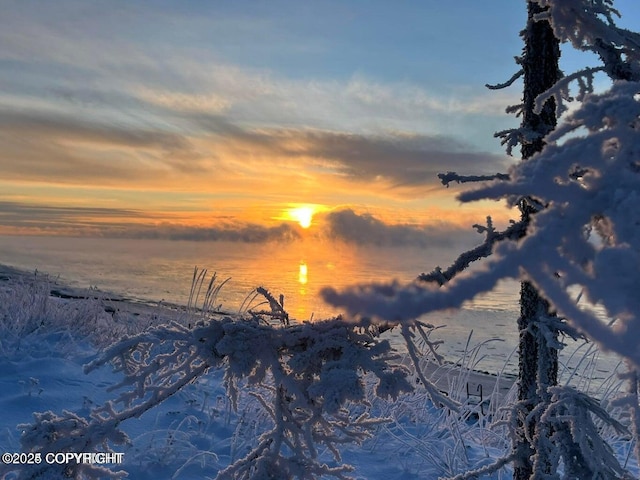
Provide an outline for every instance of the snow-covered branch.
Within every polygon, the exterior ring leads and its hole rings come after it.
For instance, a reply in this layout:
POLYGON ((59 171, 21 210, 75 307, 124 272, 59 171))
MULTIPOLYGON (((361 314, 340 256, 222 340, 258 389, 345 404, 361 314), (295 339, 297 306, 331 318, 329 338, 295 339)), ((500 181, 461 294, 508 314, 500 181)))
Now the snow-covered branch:
MULTIPOLYGON (((425 282, 435 282, 442 286, 460 273, 467 269, 470 264, 479 260, 490 256, 493 250, 495 244, 504 240, 516 240, 524 235, 526 228, 526 223, 522 221, 512 223, 508 228, 501 232, 497 232, 492 229, 487 231, 487 235, 484 242, 476 247, 459 255, 450 267, 443 271, 440 267, 436 267, 433 271, 427 274, 424 273, 418 276, 419 280, 425 282)), ((492 219, 488 216, 488 225, 492 219)), ((478 225, 474 226, 479 229, 478 225)))
POLYGON ((510 86, 524 74, 524 71, 525 70, 521 69, 513 75, 510 79, 503 83, 493 85, 491 84, 485 84, 486 87, 491 90, 495 90, 502 89, 506 88, 510 86))
POLYGON ((640 179, 638 169, 638 145, 640 141, 640 82, 618 82, 608 91, 600 95, 590 94, 581 107, 570 115, 547 139, 548 145, 541 154, 512 168, 509 181, 496 182, 458 196, 463 201, 507 198, 513 204, 525 196, 535 197, 548 206, 532 218, 527 237, 517 242, 507 240, 498 246, 486 270, 457 279, 439 289, 415 284, 360 285, 341 292, 325 288, 322 296, 332 305, 344 307, 351 315, 363 314, 393 321, 409 321, 431 311, 459 307, 463 301, 491 289, 502 278, 527 278, 535 284, 563 317, 606 349, 615 351, 640 366, 640 350, 634 336, 625 332, 640 331, 640 300, 635 293, 640 280, 640 179), (600 303, 611 317, 620 318, 617 326, 609 327, 592 312, 577 307, 566 289, 572 285, 583 286, 586 298, 593 304, 600 303), (584 233, 589 226, 610 243, 599 247, 584 233), (588 131, 588 137, 574 137, 572 132, 583 128, 588 131), (574 175, 578 164, 585 175, 578 178, 574 175))
POLYGON ((461 183, 478 182, 488 181, 495 180, 508 180, 509 178, 508 174, 497 173, 493 175, 460 175, 455 172, 439 173, 438 177, 444 186, 448 187, 451 182, 461 183))
POLYGON ((541 7, 549 7, 549 11, 545 15, 549 20, 556 36, 563 42, 569 42, 578 50, 594 52, 602 59, 604 71, 614 80, 640 80, 640 34, 618 27, 614 20, 614 16, 620 16, 618 11, 614 9, 612 0, 536 0, 541 7))
POLYGON ((538 114, 549 99, 554 96, 556 103, 556 111, 558 116, 567 111, 567 107, 565 105, 565 101, 583 101, 587 95, 593 93, 593 87, 594 77, 596 73, 604 71, 604 67, 593 67, 584 69, 563 77, 551 88, 536 98, 535 110, 538 114), (569 96, 569 86, 575 82, 578 84, 578 93, 574 98, 569 96))
MULTIPOLYGON (((489 263, 486 269, 471 277, 459 278, 441 287, 415 282, 404 285, 396 281, 384 284, 380 283, 352 286, 339 292, 330 286, 321 291, 322 298, 329 304, 343 308, 352 316, 363 315, 390 322, 411 323, 420 316, 432 312, 452 308, 459 308, 465 301, 494 288, 498 281, 505 278, 516 278, 520 275, 517 265, 510 262, 501 261, 489 263)), ((505 250, 508 245, 504 244, 498 247, 498 251, 505 250)))
MULTIPOLYGON (((344 407, 350 402, 365 402, 364 375, 368 374, 375 379, 377 396, 396 398, 400 393, 412 390, 405 367, 390 362, 393 358, 390 344, 375 337, 375 328, 333 320, 274 328, 255 319, 245 320, 226 317, 216 320, 201 321, 192 329, 173 323, 124 340, 106 350, 101 356, 86 366, 87 373, 108 363, 123 376, 123 380, 109 390, 120 392, 115 399, 93 409, 87 419, 68 412, 61 418, 51 413, 36 415, 35 424, 22 426, 27 433, 22 438, 24 451, 89 451, 97 446, 107 448, 110 443, 122 443, 129 440, 117 427, 124 421, 141 415, 201 376, 210 368, 224 368, 228 396, 236 407, 243 392, 251 392, 271 417, 274 426, 261 436, 256 447, 247 455, 222 472, 220 478, 260 478, 261 473, 270 472, 280 478, 317 478, 328 475, 343 479, 349 467, 329 468, 318 460, 318 445, 328 448, 339 461, 339 446, 345 443, 359 443, 370 436, 372 429, 386 419, 368 417, 366 412, 353 417, 344 407), (51 434, 59 439, 51 443, 51 434)), ((32 478, 33 470, 23 469, 19 478, 32 478)), ((88 469, 84 474, 86 478, 99 478, 88 469)))

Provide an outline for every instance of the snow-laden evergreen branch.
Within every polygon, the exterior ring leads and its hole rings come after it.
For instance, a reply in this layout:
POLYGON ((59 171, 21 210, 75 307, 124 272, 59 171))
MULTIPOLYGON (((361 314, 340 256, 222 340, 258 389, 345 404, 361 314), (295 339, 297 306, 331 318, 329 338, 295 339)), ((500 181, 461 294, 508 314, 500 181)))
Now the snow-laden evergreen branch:
POLYGON ((536 112, 540 112, 545 104, 551 97, 555 97, 557 115, 559 116, 568 110, 564 102, 576 100, 581 102, 585 99, 586 95, 593 93, 593 85, 595 74, 604 71, 604 67, 591 67, 575 72, 562 78, 550 89, 536 98, 536 112), (578 93, 575 98, 569 96, 569 86, 575 82, 578 84, 578 93))
POLYGON ((513 168, 510 181, 494 183, 474 191, 462 193, 459 198, 464 201, 505 198, 515 205, 523 196, 529 195, 541 200, 548 207, 533 218, 524 240, 504 242, 496 248, 486 270, 462 277, 441 288, 416 284, 402 285, 398 283, 355 286, 341 292, 329 288, 323 291, 324 299, 333 305, 343 307, 352 315, 363 314, 389 321, 411 321, 426 313, 446 308, 455 308, 476 295, 491 290, 501 278, 526 278, 532 280, 561 315, 605 349, 615 351, 640 366, 640 349, 633 336, 625 335, 626 331, 640 331, 640 300, 635 292, 640 280, 640 177, 638 172, 639 114, 640 83, 619 82, 603 95, 590 95, 579 109, 571 114, 548 138, 548 146, 540 155, 513 168), (586 298, 593 303, 601 303, 610 316, 620 318, 618 325, 610 328, 591 311, 578 308, 567 290, 570 285, 582 285, 586 298), (610 240, 610 244, 599 248, 584 234, 588 225, 610 240), (590 134, 585 138, 570 137, 578 128, 585 128, 590 134), (573 176, 577 164, 588 172, 578 180, 573 176))
MULTIPOLYGON (((348 287, 340 291, 328 286, 321 291, 322 298, 331 305, 345 309, 352 316, 365 315, 385 322, 412 323, 418 318, 426 313, 453 308, 460 308, 465 301, 494 288, 499 281, 505 278, 517 278, 519 274, 518 266, 508 261, 488 262, 487 269, 471 277, 465 275, 446 285, 442 288, 417 282, 402 284, 397 281, 386 283, 365 284, 348 287)), ((514 249, 510 246, 501 245, 497 252, 514 249)))
POLYGON ((596 53, 602 59, 604 70, 612 79, 621 80, 640 80, 640 34, 618 27, 614 20, 615 16, 620 16, 619 12, 613 8, 613 0, 535 0, 541 7, 549 7, 549 11, 543 16, 549 19, 555 35, 563 42, 570 42, 576 49, 596 53))
MULTIPOLYGON (((47 453, 112 452, 111 445, 121 445, 129 442, 127 435, 119 429, 116 422, 105 423, 95 420, 89 420, 69 411, 64 411, 61 416, 49 411, 41 413, 34 413, 34 423, 17 425, 23 431, 21 442, 26 451, 41 453, 43 460, 47 453)), ((120 470, 115 471, 100 465, 88 463, 79 463, 50 464, 44 461, 38 464, 26 464, 12 467, 11 471, 17 473, 16 480, 61 480, 69 478, 78 479, 120 479, 127 476, 127 472, 120 470)))
MULTIPOLYGON (((318 445, 328 448, 339 462, 339 446, 345 443, 360 443, 371 435, 371 430, 386 419, 368 417, 366 412, 353 417, 344 407, 350 402, 365 402, 364 374, 369 374, 376 379, 377 396, 396 398, 400 393, 411 391, 406 368, 390 362, 394 358, 389 343, 375 338, 372 329, 335 320, 276 328, 253 320, 225 318, 201 322, 192 329, 173 323, 124 340, 106 350, 86 367, 87 373, 109 363, 124 379, 108 390, 121 392, 113 400, 93 409, 86 420, 68 412, 61 417, 50 412, 36 415, 34 424, 22 426, 26 432, 22 439, 23 451, 90 451, 97 446, 104 447, 129 441, 118 426, 124 421, 141 415, 201 376, 210 368, 224 368, 228 396, 236 407, 242 392, 249 390, 271 417, 273 427, 262 435, 252 451, 220 473, 220 478, 319 478, 325 475, 343 479, 351 467, 329 467, 319 462, 318 445)), ((18 478, 37 478, 32 468, 21 470, 18 478)), ((84 478, 100 478, 91 470, 83 471, 84 478)), ((51 471, 42 466, 42 474, 50 478, 51 471)), ((107 473, 115 477, 120 473, 107 473)))

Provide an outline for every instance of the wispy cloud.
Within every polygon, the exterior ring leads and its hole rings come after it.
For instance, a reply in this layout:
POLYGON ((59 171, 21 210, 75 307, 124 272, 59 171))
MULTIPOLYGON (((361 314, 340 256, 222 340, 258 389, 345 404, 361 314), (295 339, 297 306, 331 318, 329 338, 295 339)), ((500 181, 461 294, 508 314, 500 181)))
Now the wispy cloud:
POLYGON ((223 115, 180 112, 179 119, 185 123, 181 130, 192 130, 189 134, 172 129, 146 128, 136 125, 123 125, 57 111, 0 109, 0 126, 4 149, 0 153, 0 163, 6 173, 20 179, 55 181, 65 183, 84 182, 92 178, 96 182, 110 184, 149 183, 174 176, 197 179, 203 174, 220 176, 239 168, 239 164, 253 169, 253 175, 263 179, 263 169, 272 169, 295 162, 299 171, 307 170, 333 177, 341 182, 368 183, 376 182, 388 188, 432 185, 437 183, 437 173, 450 170, 471 171, 475 173, 493 173, 506 169, 505 156, 473 151, 453 138, 442 136, 410 135, 401 133, 382 135, 346 133, 313 129, 274 128, 264 129, 242 127, 223 115))
POLYGON ((353 182, 371 182, 377 180, 387 180, 391 186, 418 186, 438 183, 437 173, 449 170, 468 170, 486 172, 502 171, 506 166, 505 156, 470 151, 458 141, 450 137, 419 135, 400 135, 374 136, 347 134, 328 132, 305 132, 298 135, 303 142, 300 154, 335 162, 337 173, 348 176, 353 182))
POLYGON ((0 218, 2 218, 2 224, 11 224, 15 225, 26 217, 27 215, 31 221, 43 221, 54 222, 68 220, 66 219, 88 218, 96 216, 104 216, 124 218, 143 218, 145 215, 139 211, 128 209, 85 207, 72 207, 50 206, 18 202, 0 201, 0 218))
POLYGON ((93 142, 108 145, 119 145, 136 148, 158 148, 169 151, 183 150, 189 148, 189 142, 182 136, 174 133, 155 130, 145 130, 111 124, 102 123, 97 120, 89 120, 85 118, 76 118, 72 115, 60 112, 55 113, 43 111, 13 110, 0 109, 0 128, 12 134, 33 132, 39 135, 62 138, 70 141, 85 142, 93 142))

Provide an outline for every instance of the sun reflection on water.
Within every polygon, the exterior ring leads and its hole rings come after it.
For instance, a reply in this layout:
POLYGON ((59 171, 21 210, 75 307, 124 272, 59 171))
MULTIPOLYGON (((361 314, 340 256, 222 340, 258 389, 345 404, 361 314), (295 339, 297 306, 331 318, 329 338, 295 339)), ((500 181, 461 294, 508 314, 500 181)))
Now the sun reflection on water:
MULTIPOLYGON (((308 269, 307 264, 303 261, 301 261, 299 265, 298 282, 302 285, 306 285, 308 282, 308 269)), ((306 294, 306 290, 304 290, 305 292, 306 294)))

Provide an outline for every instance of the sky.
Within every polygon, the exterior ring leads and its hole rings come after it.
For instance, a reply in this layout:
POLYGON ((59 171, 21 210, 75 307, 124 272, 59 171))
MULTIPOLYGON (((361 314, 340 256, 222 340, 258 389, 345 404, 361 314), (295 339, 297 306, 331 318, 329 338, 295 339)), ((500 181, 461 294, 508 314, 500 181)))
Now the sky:
MULTIPOLYGON (((83 235, 263 242, 326 235, 358 242, 422 244, 432 235, 468 228, 491 214, 500 221, 518 215, 495 204, 460 205, 455 196, 461 189, 441 187, 436 174, 448 171, 484 175, 506 170, 518 158, 508 158, 493 132, 516 126, 518 121, 503 112, 506 106, 519 102, 521 83, 507 90, 489 91, 484 84, 505 82, 517 69, 513 58, 521 52, 520 32, 526 19, 525 1, 493 0, 480 9, 474 0, 438 1, 239 1, 1 0, 0 39, 0 234, 83 235)), ((636 0, 618 2, 624 25, 633 28, 640 16, 636 0)), ((562 68, 571 72, 592 60, 564 51, 562 68)))

